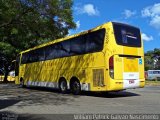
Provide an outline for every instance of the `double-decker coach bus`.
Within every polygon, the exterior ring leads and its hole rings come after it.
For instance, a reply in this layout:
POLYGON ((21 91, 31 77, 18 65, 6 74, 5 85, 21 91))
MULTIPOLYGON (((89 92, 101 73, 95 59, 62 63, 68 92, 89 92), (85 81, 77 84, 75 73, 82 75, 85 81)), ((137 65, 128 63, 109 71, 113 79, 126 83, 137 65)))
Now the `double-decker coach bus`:
POLYGON ((60 89, 64 94, 67 90, 71 90, 74 94, 78 94, 82 91, 117 91, 126 89, 131 88, 135 88, 144 87, 145 83, 144 72, 144 54, 140 31, 139 28, 125 24, 113 22, 109 22, 90 30, 78 34, 55 40, 51 42, 44 44, 38 46, 27 50, 22 52, 18 55, 17 60, 16 74, 18 77, 15 84, 19 84, 22 86, 36 86, 56 88, 60 89))

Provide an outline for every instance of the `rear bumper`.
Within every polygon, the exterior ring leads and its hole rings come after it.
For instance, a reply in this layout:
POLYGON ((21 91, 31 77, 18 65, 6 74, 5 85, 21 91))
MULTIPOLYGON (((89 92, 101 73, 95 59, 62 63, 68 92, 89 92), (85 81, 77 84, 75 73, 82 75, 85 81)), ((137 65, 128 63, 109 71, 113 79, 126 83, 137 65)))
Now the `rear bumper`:
POLYGON ((115 91, 127 89, 142 88, 145 86, 145 79, 136 79, 133 81, 134 80, 129 81, 131 80, 124 80, 126 79, 120 80, 119 80, 114 79, 110 80, 110 85, 108 87, 107 91, 115 91))

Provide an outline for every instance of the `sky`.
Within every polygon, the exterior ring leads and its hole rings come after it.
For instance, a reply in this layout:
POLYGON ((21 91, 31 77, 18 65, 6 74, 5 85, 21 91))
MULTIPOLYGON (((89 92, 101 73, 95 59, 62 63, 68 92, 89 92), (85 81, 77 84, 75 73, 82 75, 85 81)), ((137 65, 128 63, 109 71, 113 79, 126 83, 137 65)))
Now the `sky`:
POLYGON ((76 29, 72 30, 69 31, 69 35, 75 34, 83 31, 88 30, 105 23, 108 22, 112 21, 126 23, 137 27, 140 28, 142 34, 142 38, 144 42, 144 51, 146 52, 155 48, 160 48, 160 1, 158 0, 73 0, 73 14, 74 22, 76 23, 77 27, 76 29))

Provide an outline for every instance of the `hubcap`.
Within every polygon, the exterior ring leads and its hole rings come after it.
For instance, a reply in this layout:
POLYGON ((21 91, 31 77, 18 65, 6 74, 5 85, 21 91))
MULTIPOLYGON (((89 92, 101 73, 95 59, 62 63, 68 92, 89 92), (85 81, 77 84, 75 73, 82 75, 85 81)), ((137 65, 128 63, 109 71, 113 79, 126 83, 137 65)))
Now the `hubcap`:
POLYGON ((62 81, 60 86, 62 91, 65 91, 66 89, 66 83, 63 81, 62 81))
POLYGON ((79 89, 79 83, 75 82, 73 87, 74 91, 80 90, 79 89))

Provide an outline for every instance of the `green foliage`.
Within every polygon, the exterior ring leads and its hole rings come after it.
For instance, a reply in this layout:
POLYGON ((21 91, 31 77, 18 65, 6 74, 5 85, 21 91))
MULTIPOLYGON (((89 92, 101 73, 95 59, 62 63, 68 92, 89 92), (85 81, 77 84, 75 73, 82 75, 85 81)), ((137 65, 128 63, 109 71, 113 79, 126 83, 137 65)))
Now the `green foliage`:
POLYGON ((153 69, 160 69, 160 49, 155 48, 154 50, 148 51, 145 53, 145 69, 146 71, 150 69, 150 70, 153 69))
POLYGON ((8 58, 11 56, 16 56, 12 54, 13 52, 11 51, 16 51, 14 47, 9 44, 4 42, 0 42, 0 55, 5 56, 8 58))
POLYGON ((0 0, 0 42, 4 42, 9 44, 20 51, 29 48, 47 41, 62 37, 63 37, 68 34, 68 29, 71 29, 76 27, 75 23, 73 22, 72 9, 71 10, 72 4, 72 0, 11 0, 13 1, 7 0, 0 0))
POLYGON ((72 0, 0 0, 0 59, 3 57, 7 60, 15 59, 16 55, 17 54, 21 51, 45 42, 66 36, 68 34, 68 30, 76 27, 76 25, 73 21, 72 10, 72 0))

